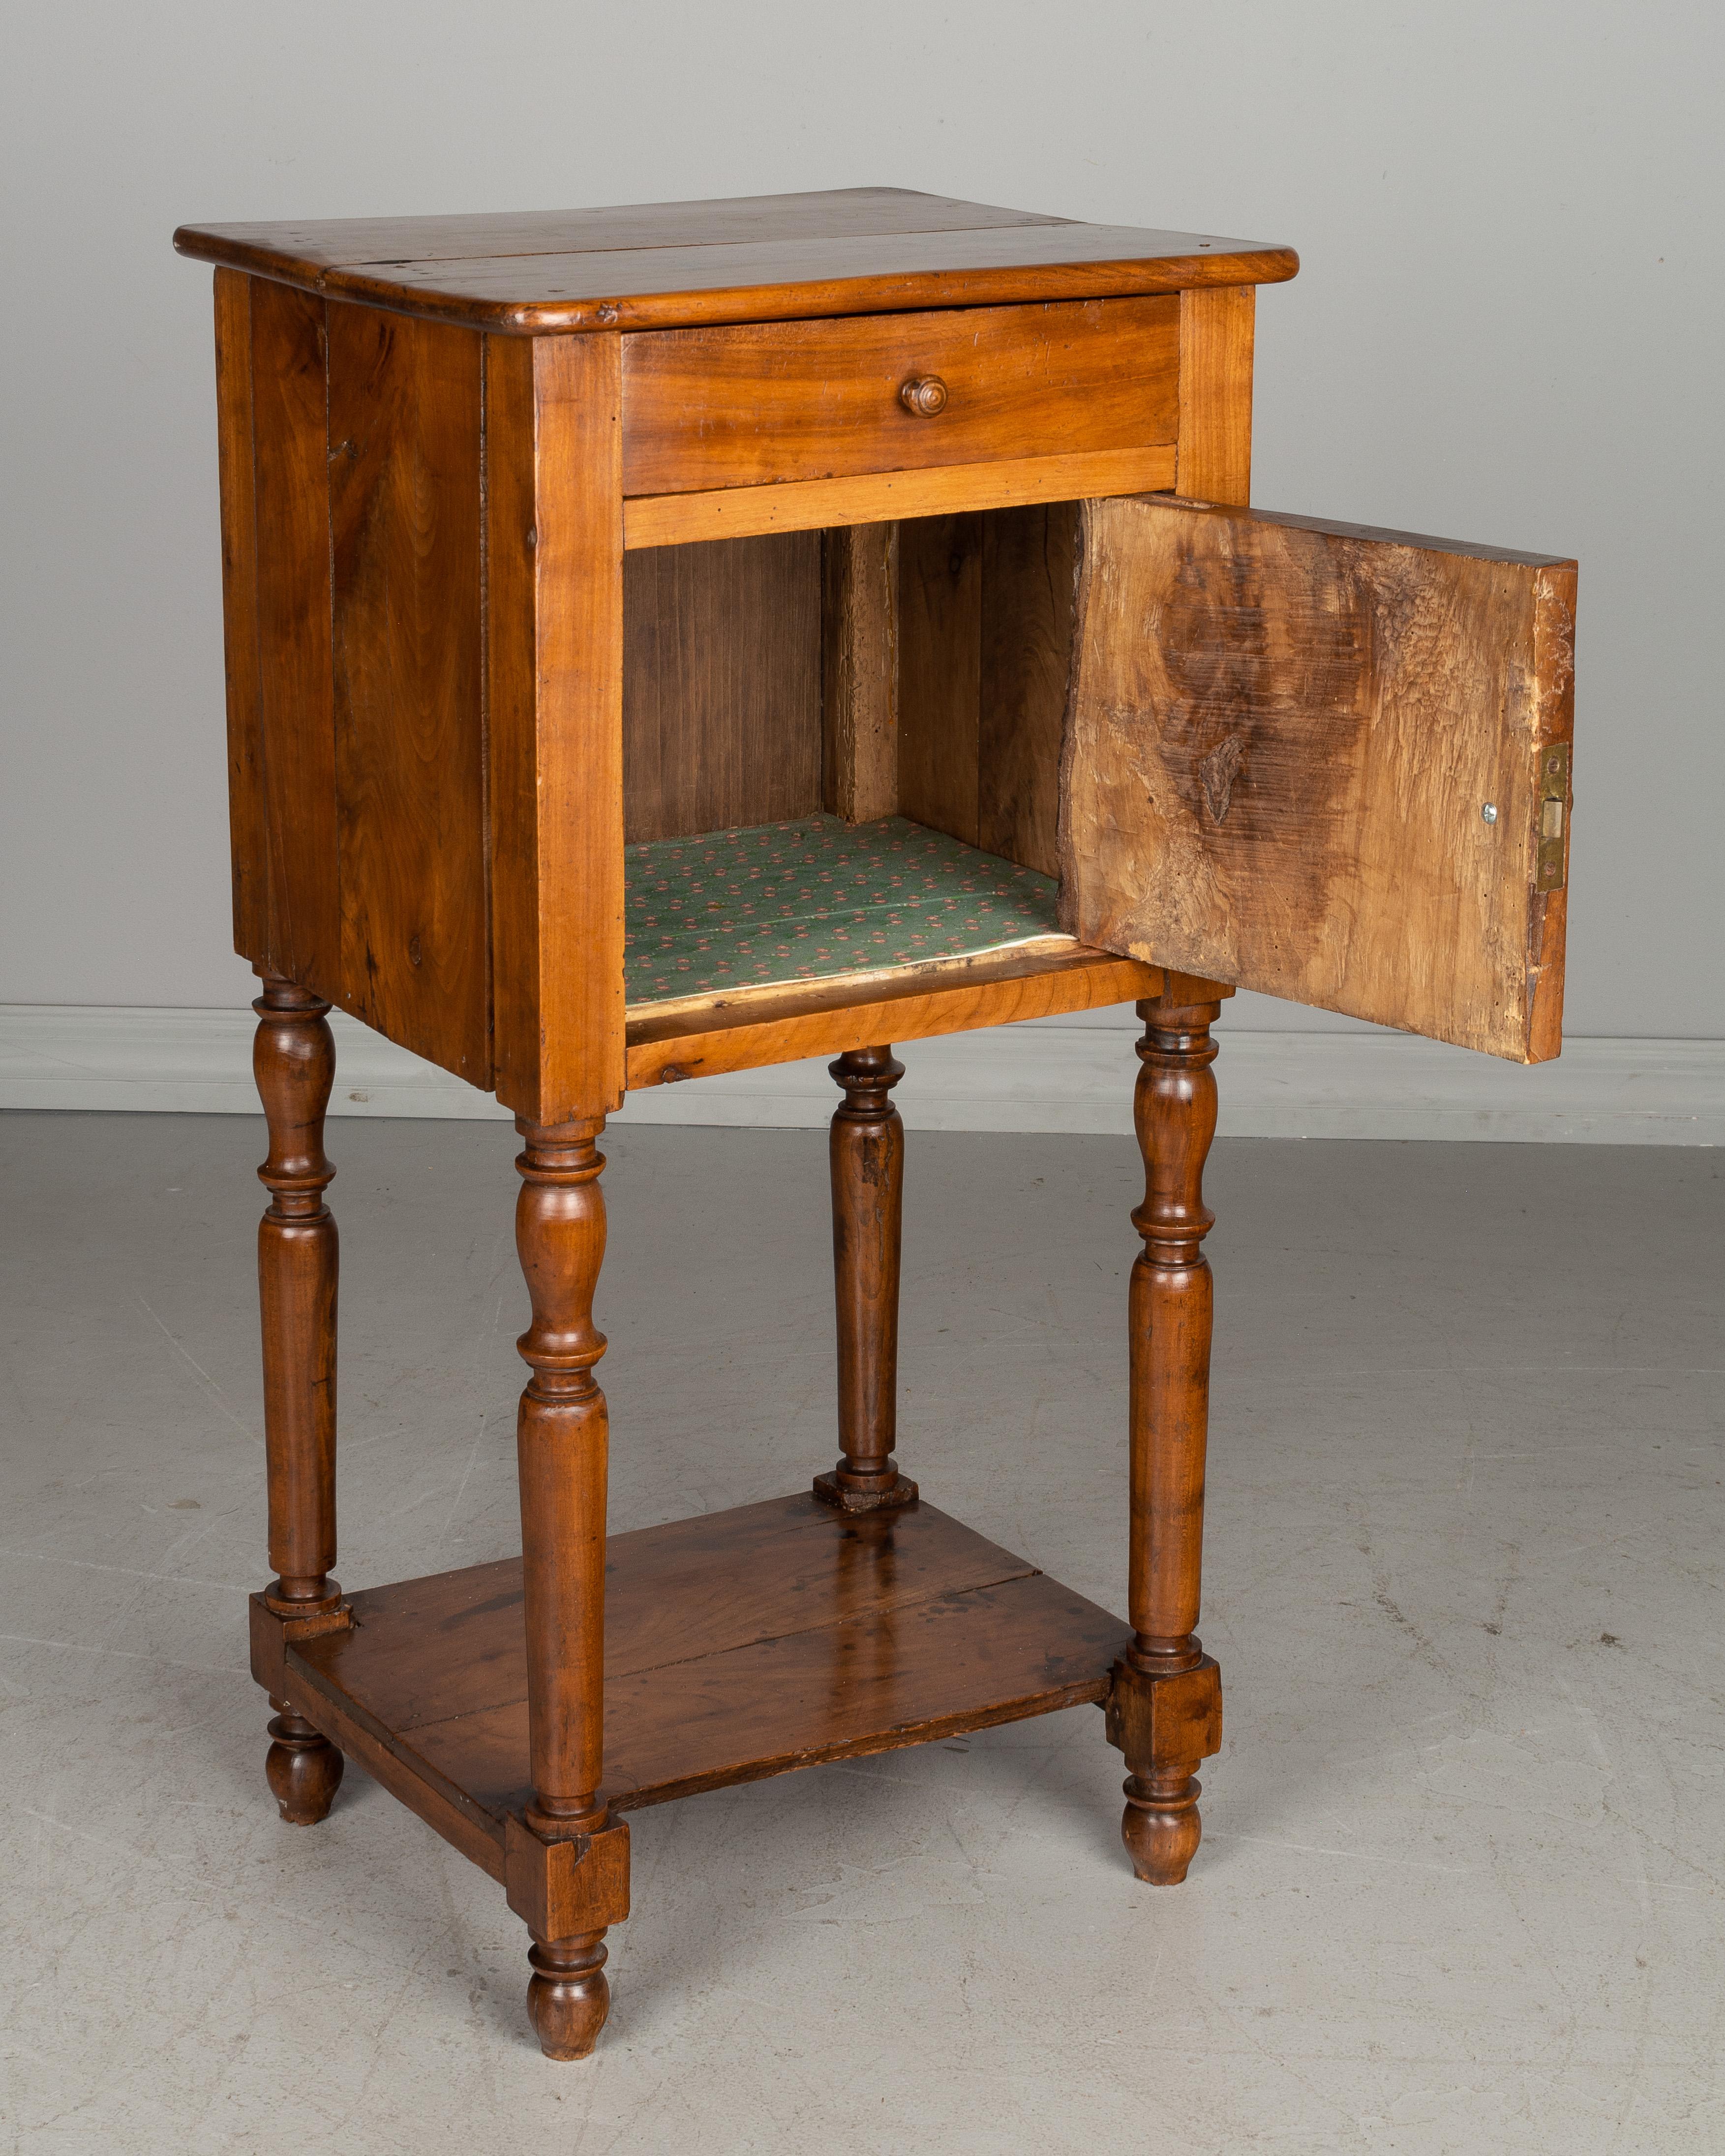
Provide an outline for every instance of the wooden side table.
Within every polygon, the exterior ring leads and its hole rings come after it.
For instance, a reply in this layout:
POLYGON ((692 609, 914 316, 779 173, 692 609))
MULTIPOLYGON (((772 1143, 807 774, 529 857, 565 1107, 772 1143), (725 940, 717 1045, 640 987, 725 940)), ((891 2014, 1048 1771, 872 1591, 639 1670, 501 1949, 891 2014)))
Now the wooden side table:
POLYGON ((260 1249, 272 1581, 252 1602, 253 1666, 275 1709, 267 1774, 287 1820, 322 1819, 349 1755, 501 1884, 532 1934, 530 2012, 551 2056, 587 2054, 607 2015, 604 1932, 628 1914, 629 1810, 685 1794, 1093 1701, 1129 1768, 1122 1834, 1141 1879, 1178 1882, 1199 1841, 1197 1765, 1219 1745, 1219 1674, 1196 1638, 1211 1306, 1201 1174, 1216 1115, 1210 1024, 1238 983, 1531 1061, 1558 1052, 1569 793, 1574 564, 1248 511, 1254 289, 1294 274, 1286 248, 1071 223, 888 189, 521 216, 184 228, 176 245, 214 264, 236 946, 262 976, 255 1065, 270 1134, 260 1249), (1091 1604, 935 1509, 893 1458, 902 1137, 890 1042, 1131 999, 1144 1019, 1135 1114, 1147 1173, 1132 1286, 1127 1619, 1091 1604), (592 1310, 606 1235, 598 1138, 627 1090, 824 1053, 844 1094, 832 1126, 840 1457, 803 1494, 606 1540, 607 1420, 592 1310), (332 1004, 503 1101, 523 1137, 516 1235, 531 1305, 518 1431, 523 1558, 346 1595, 334 1579, 336 1229, 325 1202, 332 1004))

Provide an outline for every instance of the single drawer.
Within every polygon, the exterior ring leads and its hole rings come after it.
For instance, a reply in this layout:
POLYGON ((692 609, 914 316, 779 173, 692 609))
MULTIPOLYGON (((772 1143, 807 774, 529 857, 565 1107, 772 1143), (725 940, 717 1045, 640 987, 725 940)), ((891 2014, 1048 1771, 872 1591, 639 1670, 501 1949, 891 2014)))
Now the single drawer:
POLYGON ((623 338, 624 482, 627 495, 657 495, 1170 444, 1175 439, 1178 404, 1178 297, 1157 296, 631 334, 623 338))

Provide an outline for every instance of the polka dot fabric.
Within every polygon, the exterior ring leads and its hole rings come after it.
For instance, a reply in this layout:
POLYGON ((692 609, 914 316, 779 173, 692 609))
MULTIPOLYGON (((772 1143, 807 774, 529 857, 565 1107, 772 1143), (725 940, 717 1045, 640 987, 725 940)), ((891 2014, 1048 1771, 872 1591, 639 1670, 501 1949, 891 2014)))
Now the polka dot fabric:
POLYGON ((626 849, 625 995, 631 1004, 969 955, 1058 932, 1055 881, 898 817, 856 826, 824 814, 790 822, 639 844, 626 849))

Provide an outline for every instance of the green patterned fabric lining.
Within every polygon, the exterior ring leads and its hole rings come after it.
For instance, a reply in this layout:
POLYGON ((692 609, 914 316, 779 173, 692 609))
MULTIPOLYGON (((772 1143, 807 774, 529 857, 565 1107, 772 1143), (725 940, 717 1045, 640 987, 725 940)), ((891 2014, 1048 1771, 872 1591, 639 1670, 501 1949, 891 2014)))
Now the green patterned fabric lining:
POLYGON ((899 817, 855 826, 824 814, 790 822, 634 844, 626 849, 625 983, 629 1004, 964 956, 1058 932, 1055 881, 899 817))

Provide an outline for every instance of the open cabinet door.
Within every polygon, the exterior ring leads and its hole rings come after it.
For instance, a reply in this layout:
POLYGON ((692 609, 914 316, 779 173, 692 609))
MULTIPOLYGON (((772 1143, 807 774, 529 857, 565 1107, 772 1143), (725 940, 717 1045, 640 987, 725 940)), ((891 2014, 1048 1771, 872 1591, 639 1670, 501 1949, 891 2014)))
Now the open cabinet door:
POLYGON ((1083 505, 1075 639, 1061 766, 1060 850, 1066 927, 1086 944, 1526 1062, 1555 1057, 1560 1046, 1576 570, 1574 562, 1268 513, 1141 495, 1083 505))

